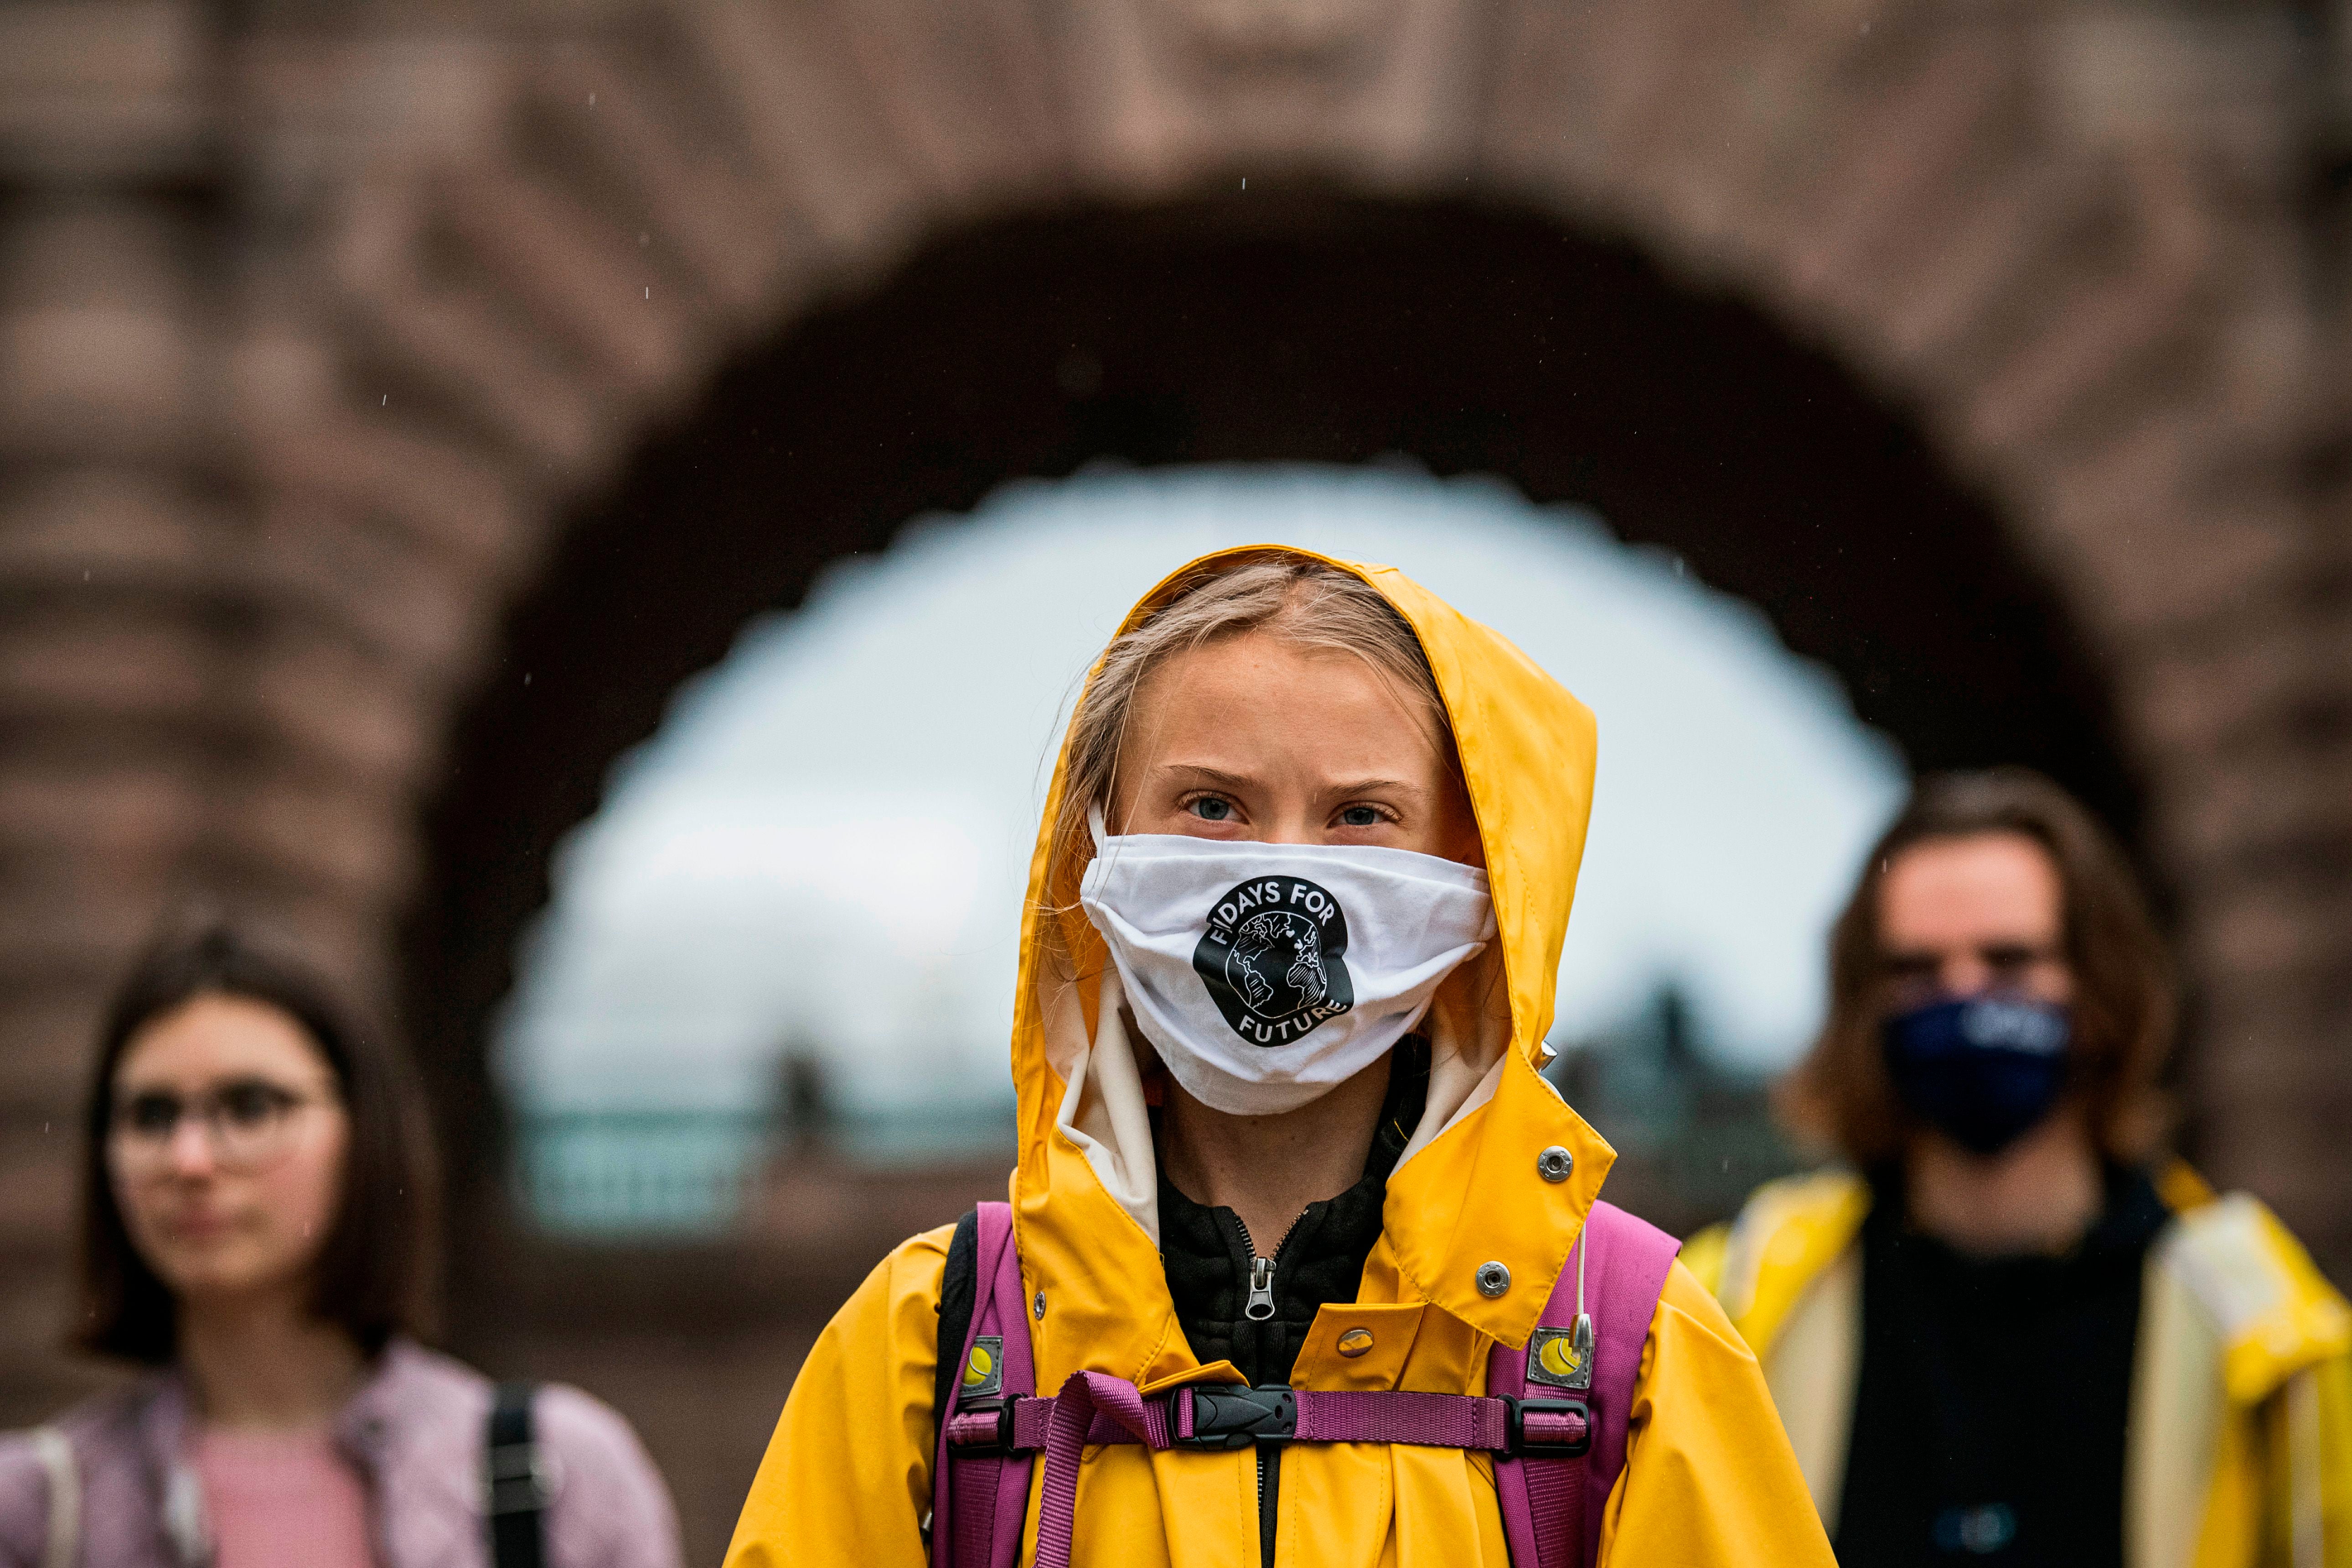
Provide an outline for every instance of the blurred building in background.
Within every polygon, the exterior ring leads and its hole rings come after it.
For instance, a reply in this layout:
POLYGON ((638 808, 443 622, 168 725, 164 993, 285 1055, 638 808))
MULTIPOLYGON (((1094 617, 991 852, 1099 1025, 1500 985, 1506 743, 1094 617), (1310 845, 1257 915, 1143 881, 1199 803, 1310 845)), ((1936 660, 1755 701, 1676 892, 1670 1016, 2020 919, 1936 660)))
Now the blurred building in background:
POLYGON ((487 1366, 583 1380, 635 1416, 678 1486, 698 1554, 713 1553, 807 1332, 888 1238, 996 1188, 1002 1168, 793 1168, 755 1240, 615 1250, 514 1227, 488 1050, 520 934, 548 900, 551 851, 598 805, 608 770, 755 613, 794 605, 828 561, 881 549, 908 519, 1107 458, 1140 465, 1411 458, 1437 475, 1495 474, 1538 503, 1577 502, 1764 610, 1791 652, 1826 664, 1915 768, 2018 759, 2059 775, 2124 829, 2163 892, 2195 1004, 2179 1088, 2190 1147, 2215 1176, 2270 1198, 2341 1279, 2352 1274, 2352 552, 2346 171, 2352 158, 2352 19, 2336 4, 1697 0, 583 0, 446 5, 422 0, 37 2, 0 7, 0 1419, 37 1415, 87 1376, 58 1357, 80 1061, 105 989, 163 910, 203 896, 284 928, 395 1012, 426 1066, 456 1174, 451 1334, 487 1366))

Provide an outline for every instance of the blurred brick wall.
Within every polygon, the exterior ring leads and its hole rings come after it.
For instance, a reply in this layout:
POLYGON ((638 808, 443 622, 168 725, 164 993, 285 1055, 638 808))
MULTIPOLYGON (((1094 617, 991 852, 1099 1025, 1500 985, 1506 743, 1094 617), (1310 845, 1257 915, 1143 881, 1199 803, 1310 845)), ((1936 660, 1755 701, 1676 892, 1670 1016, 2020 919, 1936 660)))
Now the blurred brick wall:
POLYGON ((2121 702, 2201 1010, 2189 1092, 2215 1174, 2274 1201, 2339 1273, 2352 1272, 2352 1142, 2342 1135, 2352 1034, 2352 568, 2338 167, 2347 65, 2313 5, 1602 0, 1570 7, 1518 0, 505 0, 505 4, 19 3, 0 9, 0 1415, 31 1415, 73 1384, 53 1356, 79 1064, 102 989, 162 909, 199 892, 279 921, 340 973, 389 995, 393 925, 418 873, 416 820, 454 707, 494 663, 500 609, 530 577, 561 505, 607 475, 726 352, 952 224, 1079 197, 1146 202, 1232 170, 1311 173, 1385 196, 1483 195, 1633 236, 1689 276, 1747 291, 1903 400, 2010 513, 2022 551, 2063 588, 2121 702))

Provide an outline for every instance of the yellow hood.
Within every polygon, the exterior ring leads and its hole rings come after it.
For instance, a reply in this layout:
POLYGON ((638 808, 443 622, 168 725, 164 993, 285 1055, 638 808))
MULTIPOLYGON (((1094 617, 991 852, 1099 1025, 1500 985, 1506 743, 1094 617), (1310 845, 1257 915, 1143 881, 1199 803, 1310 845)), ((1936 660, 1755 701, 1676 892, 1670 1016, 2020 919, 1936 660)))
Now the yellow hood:
MULTIPOLYGON (((1465 616, 1391 567, 1333 561, 1308 552, 1259 546, 1202 557, 1146 595, 1121 628, 1131 627, 1202 565, 1273 551, 1327 562, 1380 590, 1418 633, 1449 716, 1484 848, 1499 935, 1496 952, 1456 976, 1434 1010, 1432 1109, 1389 1184, 1383 1240, 1366 1269, 1363 1299, 1419 1317, 1425 1302, 1484 1336, 1523 1345, 1614 1155, 1536 1072, 1539 1051, 1553 1017, 1557 965, 1584 846, 1594 776, 1596 731, 1591 712, 1503 637, 1465 616), (1538 1154, 1557 1144, 1575 1157, 1570 1180, 1555 1186, 1538 1175, 1538 1154), (1513 1285, 1499 1300, 1482 1296, 1472 1278, 1489 1260, 1508 1268, 1513 1285)), ((1051 1389, 1076 1369, 1109 1371, 1150 1387, 1200 1375, 1171 1305, 1151 1225, 1148 1136, 1130 1088, 1134 1072, 1097 1057, 1098 983, 1109 962, 1100 938, 1073 906, 1072 889, 1045 887, 1048 850, 1061 813, 1087 805, 1063 798, 1066 756, 1056 766, 1032 868, 1011 1059, 1020 1103, 1020 1154, 1011 1188, 1036 1346, 1038 1387, 1051 1389), (1076 973, 1063 971, 1045 939, 1046 921, 1057 921, 1076 973), (1127 1136, 1128 1166, 1118 1164, 1116 1131, 1127 1136)))

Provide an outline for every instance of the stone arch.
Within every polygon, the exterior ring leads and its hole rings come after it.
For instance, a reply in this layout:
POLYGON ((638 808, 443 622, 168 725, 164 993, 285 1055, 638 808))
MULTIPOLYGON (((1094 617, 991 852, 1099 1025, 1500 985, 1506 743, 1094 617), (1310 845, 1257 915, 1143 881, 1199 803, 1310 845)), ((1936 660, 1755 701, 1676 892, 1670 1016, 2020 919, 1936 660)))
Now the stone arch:
MULTIPOLYGON (((2229 979, 2244 964, 2275 964, 2302 896, 2252 872, 2343 833, 2339 814, 2247 789, 2287 757, 2316 679, 2300 605, 2315 544, 2301 463, 2315 366, 2295 324, 2301 303, 2288 136, 2273 107, 2289 59, 2265 23, 1843 7, 1492 6, 1343 0, 1305 8, 1142 0, 1056 16, 979 0, 951 11, 682 4, 641 15, 635 34, 408 59, 402 83, 419 112, 414 152, 340 186, 326 300, 340 381, 363 416, 368 374, 425 403, 428 423, 396 438, 501 498, 505 551, 540 551, 556 499, 594 487, 627 444, 618 433, 669 417, 723 345, 883 274, 921 237, 973 215, 1097 200, 1147 203, 1249 177, 1277 184, 1309 175, 1394 196, 1481 193, 1632 236, 1685 275, 1757 296, 1918 413, 1959 469, 1996 498, 2023 553, 2058 583, 2117 689, 2126 746, 2150 784, 2153 844, 2185 899, 2186 931, 2207 1015, 2239 1039, 2274 1037, 2285 1021, 2229 979)), ((2325 1167, 2308 1144, 2239 1168, 2292 1204, 2325 1167)), ((469 572, 467 623, 485 637, 509 576, 469 572)), ((2261 1117, 2278 1106, 2261 1090, 2212 1085, 2211 1117, 2261 1117)))
POLYGON ((16 1232, 51 1248, 66 1194, 34 1121, 71 1101, 79 1037, 110 973, 163 901, 198 887, 287 921, 334 966, 393 995, 394 926, 417 885, 419 805, 437 789, 451 714, 498 669, 501 616, 551 553, 568 504, 610 480, 638 432, 663 426, 733 345, 870 283, 925 237, 989 213, 1163 202, 1251 178, 1411 199, 1479 197, 1632 237, 1685 277, 1755 297, 1910 407, 2063 595, 2116 696, 2125 746, 2147 789, 2149 843, 2174 887, 2206 1041, 2226 1042, 2230 1071, 2202 1073, 2198 1095, 2218 1173, 2271 1195, 2340 1268, 2352 1249, 2328 1058, 2344 1038, 2347 688, 2323 458, 2339 431, 2296 195, 2300 79, 2287 15, 1618 0, 1566 9, 1507 0, 1126 0, 1080 6, 901 0, 625 0, 566 22, 523 5, 446 17, 272 6, 206 27, 167 5, 75 45, 130 62, 82 108, 63 100, 7 219, 0 277, 6 590, 19 605, 0 673, 23 759, 8 774, 8 927, 25 988, 9 1011, 9 1159, 44 1176, 16 1232))
MULTIPOLYGON (((1894 735, 1922 768, 2024 760, 2068 781, 2130 833, 2139 794, 2116 755, 2112 701, 2053 595, 2019 560, 1992 509, 1951 478, 1911 422, 1750 305, 1679 285, 1629 245, 1576 235, 1532 215, 1467 205, 1365 201, 1320 191, 1034 215, 972 226, 927 244, 875 291, 814 310, 731 360, 696 405, 636 454, 618 481, 578 510, 504 627, 499 674, 465 710, 427 837, 427 876, 406 964, 412 1036, 444 1044, 446 1114, 461 1117, 492 1101, 478 1047, 527 921, 545 902, 558 840, 602 804, 605 764, 653 733, 679 683, 721 659, 747 620, 797 601, 828 560, 881 551, 908 519, 970 510, 1003 482, 1064 476, 1089 463, 1410 462, 1445 475, 1494 475, 1541 502, 1591 505, 1629 542, 1669 552, 1708 583, 1763 607, 1792 648, 1841 675, 1864 719, 1894 735)), ((457 1142, 487 1153, 487 1131, 457 1142)))

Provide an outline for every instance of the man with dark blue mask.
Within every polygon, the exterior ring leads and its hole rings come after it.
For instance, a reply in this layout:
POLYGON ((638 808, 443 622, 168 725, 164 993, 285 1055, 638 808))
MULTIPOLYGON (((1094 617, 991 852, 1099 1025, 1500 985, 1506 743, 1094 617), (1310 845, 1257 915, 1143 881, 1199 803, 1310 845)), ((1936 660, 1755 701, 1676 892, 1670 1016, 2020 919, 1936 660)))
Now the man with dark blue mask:
POLYGON ((2352 1313, 2278 1222, 2251 1196, 2219 1197, 2161 1147, 2164 1121, 2154 1085, 2170 1040, 2173 1002, 2165 955, 2125 860, 2095 819, 2049 781, 2017 769, 1927 779, 1873 852, 1832 942, 1830 1020, 1788 1100, 1851 1163, 1759 1189, 1733 1225, 1695 1237, 1684 1258, 1715 1290, 1760 1360, 1842 1563, 1856 1565, 1960 1563, 2207 1568, 2352 1561, 2352 1313))

